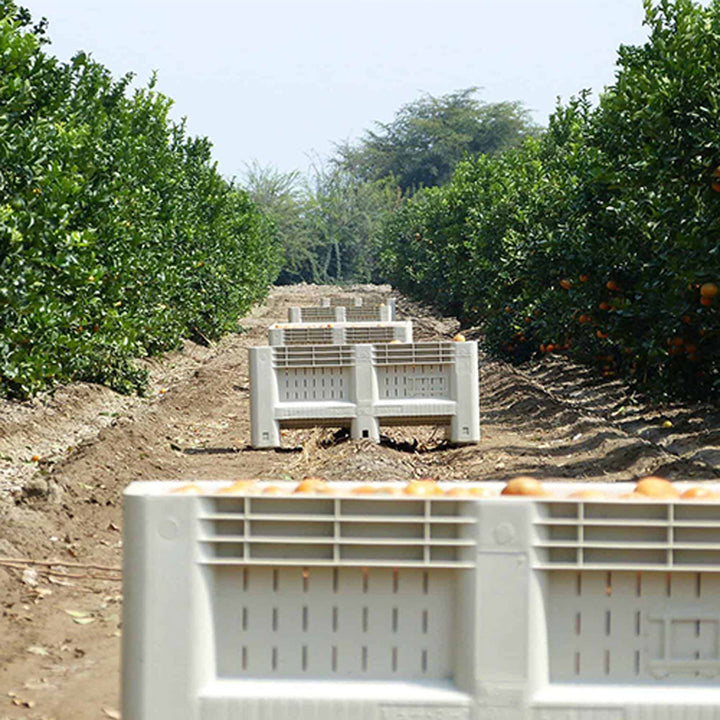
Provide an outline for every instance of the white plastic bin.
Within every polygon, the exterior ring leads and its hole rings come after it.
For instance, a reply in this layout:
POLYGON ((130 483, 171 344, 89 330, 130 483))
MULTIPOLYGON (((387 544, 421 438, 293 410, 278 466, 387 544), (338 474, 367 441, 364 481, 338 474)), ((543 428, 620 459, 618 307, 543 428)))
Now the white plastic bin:
POLYGON ((354 439, 367 438, 379 442, 381 425, 437 425, 446 427, 448 438, 455 443, 477 443, 480 437, 477 342, 433 342, 412 344, 283 346, 249 348, 250 381, 251 445, 256 448, 280 447, 282 427, 349 427, 354 439))
POLYGON ((277 323, 269 328, 269 345, 309 345, 330 344, 337 345, 399 342, 400 343, 413 343, 413 329, 411 321, 341 323, 277 323))
POLYGON ((293 323, 326 322, 388 322, 396 320, 394 300, 387 304, 347 305, 325 305, 305 307, 291 307, 288 311, 288 322, 293 323))
MULTIPOLYGON (((124 494, 124 603, 122 707, 123 720, 365 720, 530 718, 541 720, 714 720, 720 716, 720 503, 642 500, 577 500, 561 497, 573 486, 547 484, 557 499, 356 496, 346 487, 333 496, 222 495, 222 483, 203 483, 203 495, 170 494, 179 483, 132 483, 124 494)), ((622 485, 605 488, 619 494, 629 488, 622 485)))

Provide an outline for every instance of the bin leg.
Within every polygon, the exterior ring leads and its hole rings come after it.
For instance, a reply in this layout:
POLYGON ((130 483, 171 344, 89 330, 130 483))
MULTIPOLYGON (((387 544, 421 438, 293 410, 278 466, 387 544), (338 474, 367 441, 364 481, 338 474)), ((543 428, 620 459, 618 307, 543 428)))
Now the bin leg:
POLYGON ((351 427, 351 438, 355 440, 362 439, 369 439, 375 442, 380 442, 380 436, 379 423, 377 419, 371 416, 361 416, 352 420, 351 427))

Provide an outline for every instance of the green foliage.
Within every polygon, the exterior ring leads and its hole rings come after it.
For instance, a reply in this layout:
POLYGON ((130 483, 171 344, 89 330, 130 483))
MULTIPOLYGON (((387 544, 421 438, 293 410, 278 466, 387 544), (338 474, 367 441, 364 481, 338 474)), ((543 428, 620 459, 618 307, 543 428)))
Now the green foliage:
POLYGON ((303 281, 316 284, 370 281, 375 266, 376 234, 383 220, 399 202, 397 189, 392 181, 358 182, 340 167, 317 164, 303 181, 296 173, 283 174, 271 168, 250 167, 245 178, 246 188, 267 216, 275 223, 283 250, 284 264, 277 281, 281 285, 303 281))
POLYGON ((169 121, 170 101, 150 87, 130 92, 130 75, 115 81, 104 67, 81 52, 66 65, 43 53, 42 26, 30 28, 30 19, 5 0, 0 23, 0 394, 24 398, 56 383, 77 380, 105 383, 120 391, 142 390, 145 375, 133 366, 132 359, 176 347, 183 336, 214 338, 235 327, 238 317, 263 296, 278 271, 273 227, 245 193, 223 180, 212 161, 209 141, 186 136, 184 127, 169 121))
POLYGON ((598 108, 592 110, 585 94, 555 111, 546 134, 493 157, 483 157, 462 163, 447 186, 415 197, 384 229, 381 258, 385 276, 407 291, 431 300, 458 314, 465 322, 484 322, 489 350, 520 361, 544 351, 566 353, 575 359, 595 364, 605 376, 627 375, 659 396, 720 397, 720 298, 701 301, 700 287, 705 283, 720 284, 720 79, 716 69, 720 46, 720 1, 703 7, 689 0, 665 1, 646 5, 651 37, 643 47, 621 47, 615 84, 602 95, 598 108))
POLYGON ((528 112, 520 102, 482 103, 476 99, 477 88, 469 88, 440 97, 426 96, 401 108, 391 123, 377 123, 378 131, 368 131, 358 145, 347 144, 339 148, 338 163, 360 181, 378 180, 392 177, 404 193, 446 184, 456 167, 465 157, 496 153, 519 143, 524 138, 537 132, 528 112))

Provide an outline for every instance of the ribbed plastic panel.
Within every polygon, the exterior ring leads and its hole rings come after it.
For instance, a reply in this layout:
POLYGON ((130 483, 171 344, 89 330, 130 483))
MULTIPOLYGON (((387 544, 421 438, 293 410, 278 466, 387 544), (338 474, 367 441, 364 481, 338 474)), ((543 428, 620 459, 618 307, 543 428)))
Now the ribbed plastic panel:
POLYGON ((306 565, 419 567, 468 567, 473 561, 471 551, 475 548, 474 519, 460 514, 460 503, 408 502, 402 499, 381 503, 359 498, 302 498, 249 497, 240 499, 218 498, 204 500, 201 517, 201 555, 203 563, 218 565, 245 565, 274 563, 278 565, 306 565))
MULTIPOLYGON (((124 537, 123 716, 129 720, 227 720, 240 719, 334 720, 338 718, 482 720, 486 718, 688 720, 720 719, 720 574, 715 563, 656 567, 655 557, 627 566, 626 552, 602 559, 609 569, 537 561, 547 550, 548 536, 600 527, 613 527, 610 550, 645 552, 645 529, 663 527, 669 537, 690 533, 692 546, 708 544, 695 538, 720 527, 720 502, 609 500, 588 502, 569 498, 570 484, 546 484, 554 499, 361 496, 351 494, 352 484, 336 484, 329 496, 287 495, 265 495, 260 487, 248 496, 221 493, 224 483, 205 483, 200 495, 172 494, 178 483, 132 483, 125 493, 124 537)), ((619 496, 629 487, 600 486, 619 496)))
POLYGON ((354 327, 348 327, 346 331, 346 341, 351 344, 362 343, 388 343, 396 339, 396 331, 392 326, 384 325, 375 325, 377 326, 354 327))
POLYGON ((344 322, 314 323, 279 323, 269 327, 268 340, 270 346, 295 345, 312 345, 331 344, 342 345, 366 343, 413 343, 412 323, 408 321, 395 321, 393 322, 358 322, 354 323, 344 322))
POLYGON ((388 304, 350 305, 330 305, 303 307, 290 307, 288 313, 288 322, 293 323, 324 322, 387 322, 395 320, 395 306, 393 302, 388 304))
POLYGON ((314 368, 351 367, 354 363, 354 356, 351 346, 336 346, 328 347, 306 346, 293 347, 277 346, 273 348, 273 366, 277 369, 284 369, 305 367, 314 368))
POLYGON ((654 570, 659 571, 675 570, 720 572, 720 511, 717 505, 677 504, 659 504, 651 499, 645 502, 634 500, 624 503, 592 502, 561 503, 557 502, 538 503, 538 516, 534 524, 536 535, 534 565, 539 568, 560 569, 654 570))

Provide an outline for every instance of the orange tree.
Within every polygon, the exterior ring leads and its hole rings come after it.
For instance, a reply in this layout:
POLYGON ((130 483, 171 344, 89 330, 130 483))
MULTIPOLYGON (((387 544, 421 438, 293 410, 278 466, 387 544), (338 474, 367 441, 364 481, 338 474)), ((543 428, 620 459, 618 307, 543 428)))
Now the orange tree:
POLYGON ((0 394, 24 397, 62 381, 83 380, 106 383, 119 390, 143 389, 144 375, 133 364, 133 359, 178 346, 183 337, 211 338, 236 327, 237 319, 266 292, 279 269, 273 229, 245 194, 220 177, 211 158, 211 145, 205 138, 188 138, 183 127, 168 120, 170 101, 150 87, 131 92, 129 75, 116 81, 105 68, 82 53, 65 65, 44 53, 43 26, 31 28, 29 16, 6 0, 0 0, 0 303, 0 394))
POLYGON ((407 290, 430 300, 435 296, 467 322, 483 322, 488 349, 520 360, 544 352, 562 352, 595 365, 607 376, 626 374, 661 395, 682 394, 700 397, 720 394, 720 359, 718 355, 718 317, 720 274, 720 76, 715 69, 720 51, 720 2, 704 8, 688 0, 645 5, 650 37, 645 46, 620 48, 616 83, 601 96, 598 108, 592 109, 585 94, 555 112, 545 135, 492 158, 484 157, 461 164, 450 183, 430 197, 411 201, 382 237, 385 275, 407 290), (414 231, 433 240, 418 253, 410 241, 414 231))

